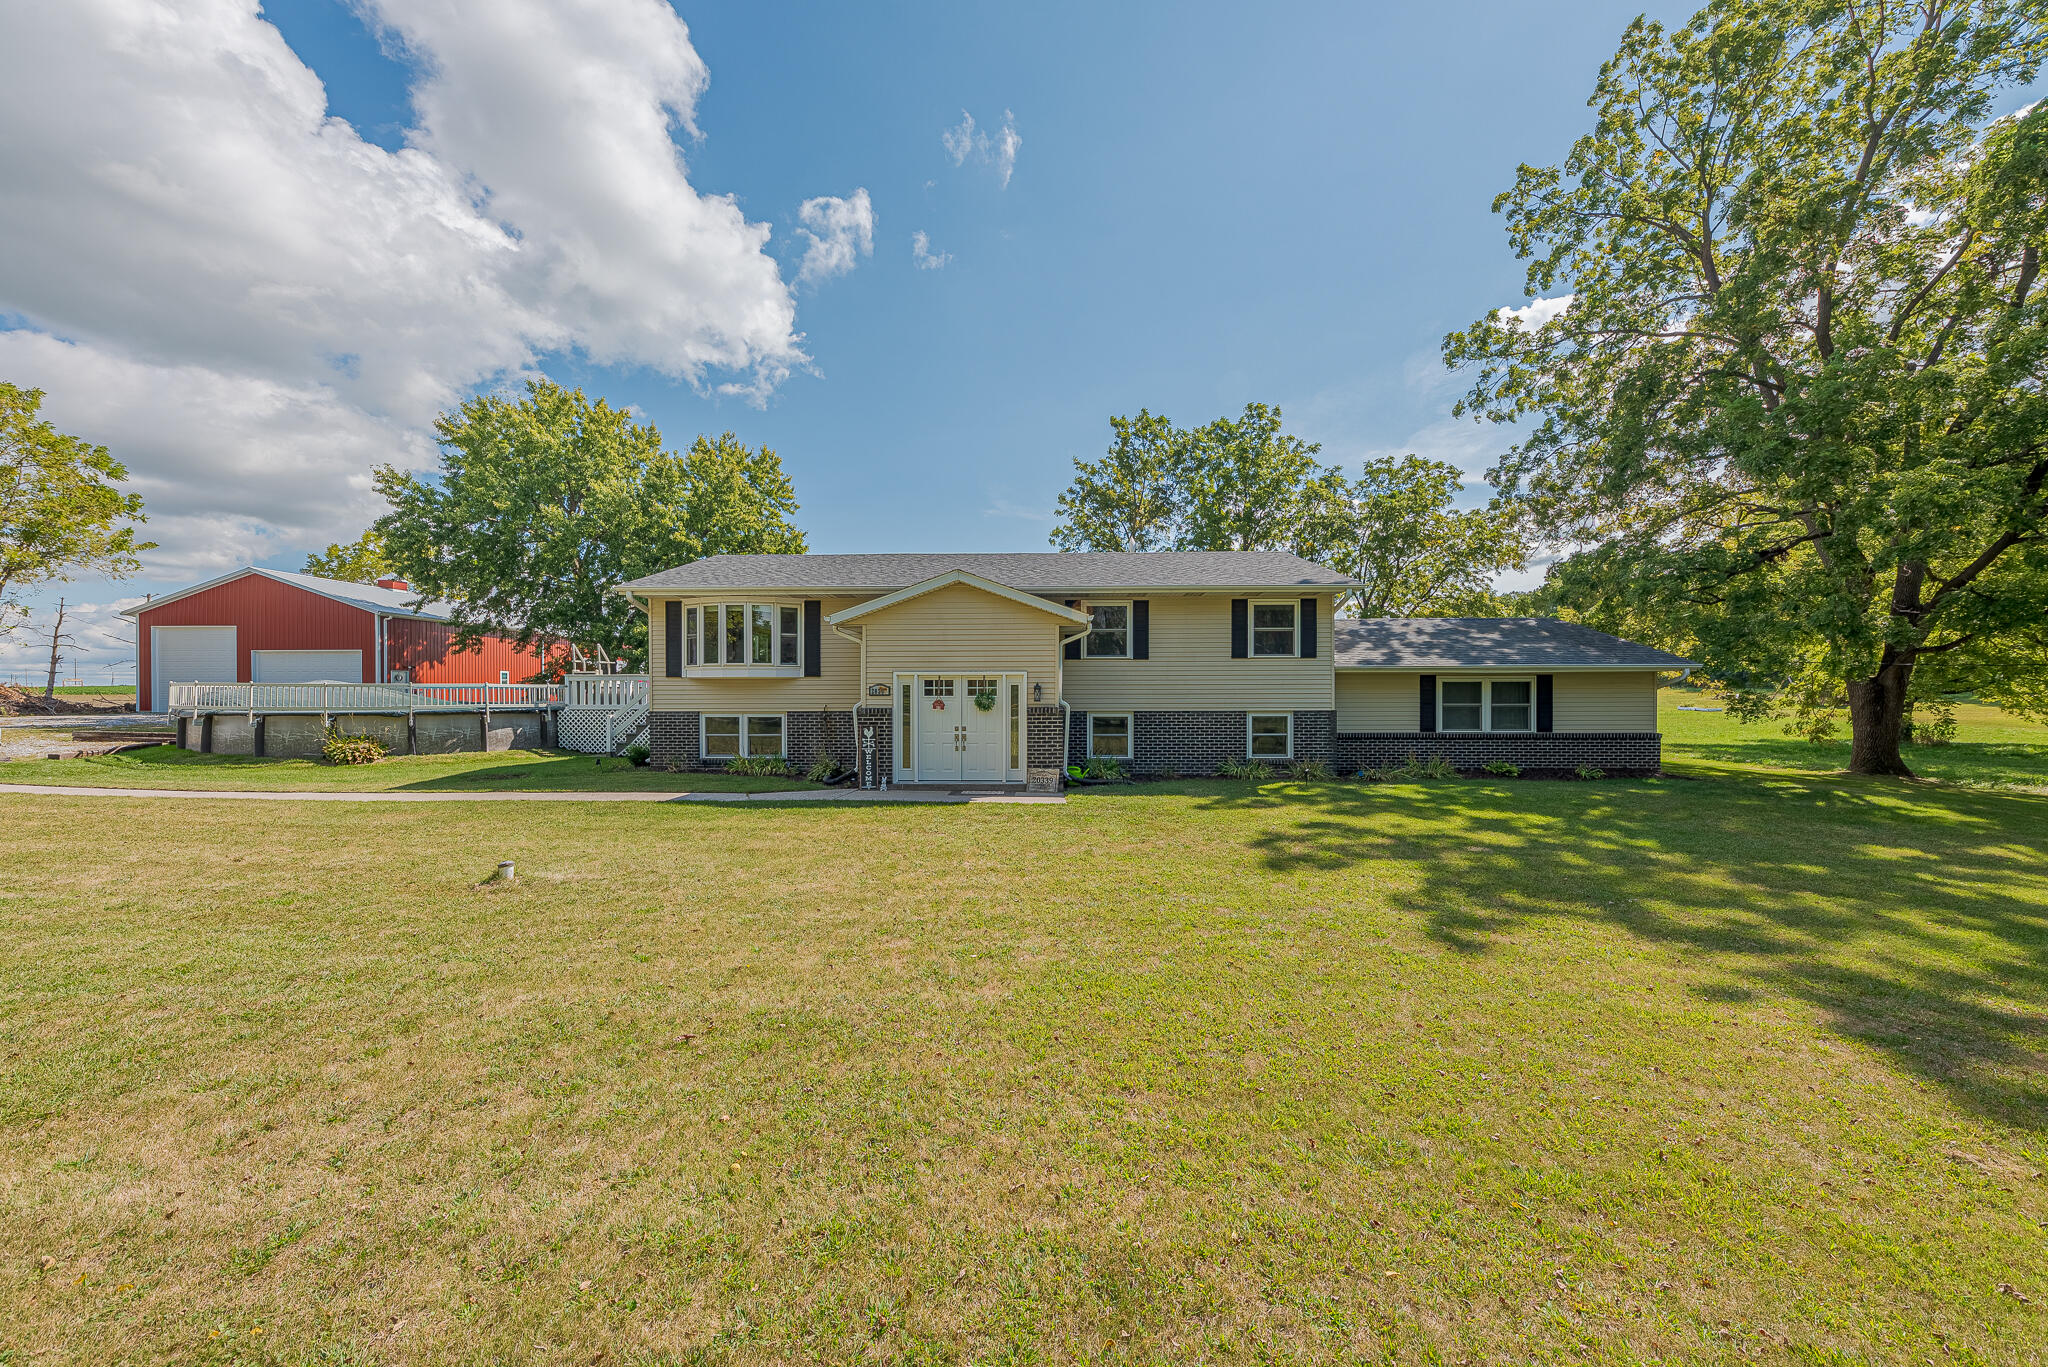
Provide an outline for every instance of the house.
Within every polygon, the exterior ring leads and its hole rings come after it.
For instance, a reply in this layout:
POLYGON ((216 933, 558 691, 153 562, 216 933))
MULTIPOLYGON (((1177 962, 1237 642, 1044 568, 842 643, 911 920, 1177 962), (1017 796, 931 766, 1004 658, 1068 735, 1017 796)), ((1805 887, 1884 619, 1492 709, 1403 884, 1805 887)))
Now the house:
POLYGON ((740 755, 779 755, 800 769, 826 753, 872 782, 1056 786, 1064 766, 1106 756, 1139 773, 1210 774, 1228 760, 1319 760, 1341 771, 1440 753, 1469 769, 1499 757, 1535 770, 1655 771, 1660 761, 1654 701, 1657 671, 1686 668, 1677 657, 1557 621, 1336 622, 1335 609, 1352 581, 1325 567, 1275 552, 736 555, 709 557, 620 586, 649 610, 651 741, 656 764, 713 769, 740 755))
POLYGON ((138 711, 162 710, 172 682, 326 682, 517 683, 536 677, 545 668, 541 648, 521 648, 508 639, 487 635, 476 650, 457 651, 449 605, 422 601, 402 579, 386 579, 370 585, 247 566, 123 611, 137 622, 138 711))

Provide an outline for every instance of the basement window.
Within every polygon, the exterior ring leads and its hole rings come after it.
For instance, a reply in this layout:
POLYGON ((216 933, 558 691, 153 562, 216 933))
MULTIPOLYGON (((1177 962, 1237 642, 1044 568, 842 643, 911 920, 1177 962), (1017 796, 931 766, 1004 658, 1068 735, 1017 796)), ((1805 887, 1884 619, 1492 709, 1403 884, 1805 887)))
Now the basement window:
POLYGON ((1247 753, 1253 759, 1286 759, 1291 757, 1291 713, 1277 714, 1254 714, 1247 717, 1247 753))
POLYGON ((743 756, 781 756, 784 752, 784 717, 780 714, 758 715, 707 715, 702 718, 701 757, 707 759, 727 759, 743 756))
POLYGON ((1090 713, 1088 717, 1090 757, 1128 760, 1131 756, 1131 717, 1127 714, 1104 714, 1090 713))

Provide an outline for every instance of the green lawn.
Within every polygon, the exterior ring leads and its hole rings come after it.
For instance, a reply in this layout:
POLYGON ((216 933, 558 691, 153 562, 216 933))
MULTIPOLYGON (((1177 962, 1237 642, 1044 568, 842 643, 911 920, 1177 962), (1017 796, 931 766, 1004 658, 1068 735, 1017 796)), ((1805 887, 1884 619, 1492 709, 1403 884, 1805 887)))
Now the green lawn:
MULTIPOLYGON (((1846 728, 1838 741, 1820 746, 1784 733, 1783 722, 1739 723, 1723 714, 1682 709, 1721 707, 1722 699, 1710 691, 1665 690, 1660 694, 1659 725, 1664 735, 1666 762, 1698 761, 1716 764, 1760 764, 1803 772, 1830 772, 1845 769, 1850 754, 1846 728)), ((2048 788, 2048 726, 2014 717, 1992 707, 1964 703, 1957 707, 1957 737, 1946 746, 1905 746, 1902 752, 1910 768, 1925 778, 1980 785, 2048 788)))
POLYGON ((631 766, 626 759, 548 751, 520 751, 393 757, 364 766, 333 766, 320 761, 200 754, 165 745, 63 760, 24 760, 0 765, 0 784, 46 784, 76 786, 262 791, 561 791, 760 792, 816 788, 799 778, 763 778, 718 774, 683 774, 631 766))
POLYGON ((0 1362, 252 1363, 1535 1362, 2041 1362, 2048 1319, 2048 796, 1856 779, 1711 761, 1658 781, 1166 786, 1082 791, 1066 807, 447 807, 298 807, 0 796, 0 1362), (500 858, 517 859, 519 882, 479 885, 500 858))

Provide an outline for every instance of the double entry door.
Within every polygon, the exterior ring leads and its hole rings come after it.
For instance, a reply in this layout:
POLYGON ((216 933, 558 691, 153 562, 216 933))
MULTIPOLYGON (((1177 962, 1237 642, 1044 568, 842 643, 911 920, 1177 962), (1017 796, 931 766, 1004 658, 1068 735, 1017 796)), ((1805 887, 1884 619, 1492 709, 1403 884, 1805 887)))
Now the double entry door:
POLYGON ((912 689, 911 710, 917 782, 1001 782, 1007 778, 1006 740, 1009 706, 1000 676, 918 676, 912 689), (983 711, 975 699, 994 695, 994 705, 983 711))

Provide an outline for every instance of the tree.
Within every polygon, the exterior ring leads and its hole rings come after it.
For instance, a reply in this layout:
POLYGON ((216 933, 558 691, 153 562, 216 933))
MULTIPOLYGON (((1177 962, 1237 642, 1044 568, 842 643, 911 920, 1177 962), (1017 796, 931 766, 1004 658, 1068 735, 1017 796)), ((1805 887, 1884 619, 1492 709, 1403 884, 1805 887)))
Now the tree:
POLYGON ((666 451, 658 430, 584 394, 540 379, 516 402, 493 396, 475 397, 436 422, 442 457, 438 478, 424 479, 388 466, 376 471, 376 485, 393 509, 375 524, 391 566, 423 597, 451 600, 459 646, 487 633, 504 633, 524 645, 551 639, 600 646, 616 658, 645 660, 645 613, 613 588, 648 573, 716 553, 802 552, 804 535, 786 520, 798 507, 792 486, 773 450, 748 448, 729 432, 714 441, 699 437, 685 457, 666 451))
POLYGON ((1183 493, 1177 473, 1183 434, 1164 417, 1142 409, 1136 418, 1111 416, 1113 440, 1104 459, 1091 463, 1075 460, 1075 481, 1059 498, 1055 511, 1059 521, 1050 540, 1062 551, 1106 550, 1139 552, 1172 548, 1183 516, 1183 493))
POLYGON ((1366 460, 1360 478, 1349 483, 1335 524, 1317 535, 1324 545, 1316 558, 1364 585, 1353 597, 1358 617, 1500 615, 1506 606, 1491 584, 1499 573, 1523 569, 1528 549, 1513 511, 1499 506, 1461 510, 1454 503, 1464 487, 1457 467, 1410 454, 1402 458, 1383 457, 1366 460))
POLYGON ((1076 477, 1055 505, 1059 521, 1051 535, 1052 545, 1068 551, 1221 550, 1296 549, 1336 491, 1335 473, 1315 461, 1319 446, 1281 432, 1281 410, 1252 402, 1238 418, 1223 417, 1194 430, 1176 429, 1167 418, 1142 409, 1136 419, 1112 417, 1113 441, 1103 461, 1075 461, 1076 477))
POLYGON ((137 542, 132 524, 145 521, 141 497, 115 487, 129 477, 126 468, 104 448, 56 431, 50 423, 36 418, 45 392, 0 382, 0 636, 12 630, 27 614, 17 595, 20 590, 87 571, 118 579, 139 569, 138 553, 155 548, 152 542, 137 542))
POLYGON ((1595 123, 1561 167, 1523 167, 1496 205, 1552 317, 1498 312, 1445 339, 1446 361, 1477 368, 1461 412, 1533 424, 1491 475, 1557 541, 1587 547, 1560 570, 1590 605, 1661 622, 1721 679, 1768 687, 1795 705, 1847 701, 1856 772, 1907 774, 1898 745, 1916 670, 1947 655, 1988 660, 2048 612, 2048 563, 2043 551, 2048 300, 2037 286, 2048 225, 2048 107, 1985 125, 1996 96, 2035 78, 2045 46, 2040 4, 1957 0, 1716 0, 1675 32, 1638 18, 1595 85, 1595 123))
POLYGON ((392 574, 392 568, 382 536, 373 526, 352 543, 329 545, 324 552, 307 556, 303 573, 346 582, 371 584, 392 574))

